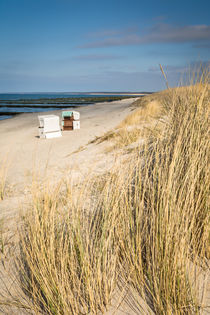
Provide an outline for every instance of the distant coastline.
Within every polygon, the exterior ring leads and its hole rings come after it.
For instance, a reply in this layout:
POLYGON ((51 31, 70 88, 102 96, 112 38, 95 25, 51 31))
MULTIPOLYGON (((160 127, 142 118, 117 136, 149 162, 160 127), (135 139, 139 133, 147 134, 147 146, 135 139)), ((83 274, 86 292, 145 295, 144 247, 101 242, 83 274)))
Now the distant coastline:
POLYGON ((0 93, 0 120, 4 120, 12 117, 19 114, 28 113, 52 111, 58 109, 74 108, 80 106, 84 106, 91 105, 96 103, 109 102, 120 100, 127 98, 133 98, 137 96, 141 97, 145 95, 145 93, 121 92, 85 92, 87 93, 81 92, 76 94, 76 92, 68 93, 50 93, 48 92, 44 93, 40 93, 0 93))
POLYGON ((84 91, 76 92, 51 92, 47 91, 45 92, 0 92, 0 95, 12 95, 16 94, 18 95, 22 94, 27 95, 29 94, 40 95, 46 94, 51 95, 91 95, 142 95, 155 93, 156 92, 146 91, 134 91, 136 92, 128 91, 94 91, 88 92, 84 91))
MULTIPOLYGON (((138 96, 142 96, 154 93, 152 92, 115 92, 117 93, 113 92, 100 92, 96 94, 99 95, 107 95, 105 94, 112 95, 123 95, 138 96)), ((90 92, 90 93, 87 94, 91 95, 95 95, 94 93, 90 92)))

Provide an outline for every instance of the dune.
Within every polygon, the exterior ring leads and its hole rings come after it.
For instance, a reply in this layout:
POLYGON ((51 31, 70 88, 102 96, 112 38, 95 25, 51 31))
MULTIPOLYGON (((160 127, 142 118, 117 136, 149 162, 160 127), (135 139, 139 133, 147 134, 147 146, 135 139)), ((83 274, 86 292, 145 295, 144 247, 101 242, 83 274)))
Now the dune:
MULTIPOLYGON (((200 235, 200 240, 192 238, 190 244, 188 235, 197 235, 200 220, 207 227, 206 204, 201 202, 197 208, 203 212, 203 219, 199 217, 194 221, 195 215, 191 206, 197 202, 191 192, 196 187, 205 194, 208 174, 205 172, 198 186, 193 184, 189 190, 188 181, 182 184, 182 194, 178 194, 186 167, 185 162, 190 151, 189 167, 193 171, 195 166, 203 169, 207 166, 205 155, 203 160, 197 157, 205 153, 204 148, 207 144, 203 135, 207 130, 205 123, 207 99, 204 85, 199 104, 192 102, 196 116, 190 121, 194 127, 195 118, 202 131, 189 127, 189 98, 188 94, 182 96, 182 100, 172 91, 169 99, 166 91, 162 98, 157 95, 140 100, 130 106, 134 100, 124 100, 80 108, 81 130, 63 132, 62 138, 47 140, 39 139, 37 114, 22 115, 0 123, 1 137, 0 141, 1 149, 0 158, 8 172, 6 178, 6 189, 4 198, 0 203, 1 218, 6 222, 7 237, 20 226, 19 235, 22 251, 27 255, 22 262, 25 275, 29 269, 39 279, 37 285, 31 282, 33 288, 38 288, 39 295, 39 285, 43 280, 50 284, 54 279, 48 271, 48 263, 55 252, 59 252, 58 265, 54 265, 56 277, 60 259, 67 259, 69 268, 63 279, 62 285, 58 282, 63 301, 69 301, 69 294, 76 293, 71 302, 75 310, 91 307, 94 314, 100 311, 105 314, 146 314, 180 312, 180 307, 187 307, 186 312, 192 313, 201 308, 206 314, 209 297, 209 292, 207 288, 208 274, 201 263, 207 254, 205 233, 200 235), (197 142, 197 151, 184 149, 183 143, 189 146, 197 142), (38 184, 37 197, 33 194, 33 204, 31 204, 33 187, 33 183, 38 184), (62 191, 63 187, 58 180, 67 178, 67 190, 62 191), (29 213, 20 220, 19 213, 20 208, 29 213), (69 244, 65 252, 60 245, 63 239, 69 244), (74 281, 70 290, 65 291, 73 274, 74 281), (134 227, 138 229, 138 233, 130 233, 134 227), (53 186, 57 188, 48 191, 49 184, 53 186), (116 261, 120 262, 123 257, 123 264, 115 265, 116 261), (188 251, 195 259, 190 261, 188 251), (200 113, 205 120, 201 125, 200 113), (130 185, 134 199, 130 198, 130 185), (74 187, 69 185, 69 181, 73 181, 74 187), (144 248, 149 249, 145 257, 144 248), (193 233, 185 225, 192 227, 193 233), (181 286, 177 292, 177 282, 181 286), (139 263, 141 255, 145 258, 139 263), (150 197, 159 195, 159 199, 150 197), (164 255, 173 251, 173 255, 164 255), (188 141, 189 134, 193 141, 188 141), (37 240, 44 252, 37 245, 37 240), (85 274, 79 272, 81 267, 85 274), (72 251, 69 256, 69 245, 72 251), (80 252, 85 259, 81 260, 80 252), (55 244, 48 248, 47 244, 55 244), (83 181, 86 190, 84 194, 83 181), (57 233, 61 227, 62 233, 57 233), (48 260, 43 259, 47 254, 48 260), (102 289, 107 286, 106 292, 102 289), (96 268, 103 265, 107 267, 96 268)), ((2 279, 7 286, 13 303, 17 302, 15 285, 5 271, 11 271, 6 258, 10 258, 11 248, 7 256, 6 249, 0 270, 2 279)), ((44 291, 44 298, 49 296, 49 301, 42 300, 47 308, 69 309, 59 303, 51 305, 57 296, 49 285, 44 291)), ((15 314, 27 314, 27 310, 15 312, 9 305, 9 311, 15 314)), ((0 294, 4 296, 3 303, 6 308, 5 292, 2 284, 0 294)), ((195 183, 194 172, 186 173, 195 183)), ((42 293, 35 304, 39 310, 42 293)), ((197 97, 197 89, 191 96, 197 97)), ((21 277, 18 284, 23 287, 21 277)), ((59 110, 53 114, 62 115, 59 110)), ((22 306, 24 300, 20 298, 22 306)))

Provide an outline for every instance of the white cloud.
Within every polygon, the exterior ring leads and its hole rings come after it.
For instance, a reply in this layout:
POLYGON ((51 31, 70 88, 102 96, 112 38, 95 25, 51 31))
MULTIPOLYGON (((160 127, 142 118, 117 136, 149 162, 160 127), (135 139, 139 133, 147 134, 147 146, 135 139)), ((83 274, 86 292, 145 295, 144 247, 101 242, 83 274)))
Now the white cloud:
POLYGON ((210 25, 197 25, 175 26, 163 23, 159 23, 153 27, 148 30, 144 30, 144 33, 140 34, 136 32, 123 32, 111 30, 103 31, 101 35, 97 40, 89 42, 80 46, 80 48, 95 48, 115 46, 122 46, 147 44, 158 43, 185 43, 190 42, 200 44, 208 44, 210 40, 210 25))

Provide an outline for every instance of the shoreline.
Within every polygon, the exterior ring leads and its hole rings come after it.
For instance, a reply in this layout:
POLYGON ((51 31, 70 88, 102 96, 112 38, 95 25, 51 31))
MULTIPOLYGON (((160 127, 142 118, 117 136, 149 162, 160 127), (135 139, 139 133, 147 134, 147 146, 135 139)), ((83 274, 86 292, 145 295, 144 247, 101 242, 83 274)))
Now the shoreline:
POLYGON ((32 113, 38 113, 45 112, 45 110, 50 113, 50 112, 58 110, 63 110, 67 109, 72 108, 72 109, 86 106, 92 106, 96 104, 102 104, 106 102, 110 103, 121 100, 128 99, 134 99, 134 96, 130 95, 126 97, 125 95, 117 96, 111 96, 105 95, 97 97, 92 97, 89 95, 85 97, 71 98, 63 98, 65 97, 51 99, 51 98, 28 99, 24 99, 12 100, 11 99, 5 100, 0 100, 0 118, 1 122, 3 120, 12 118, 14 116, 27 113, 27 114, 32 113))

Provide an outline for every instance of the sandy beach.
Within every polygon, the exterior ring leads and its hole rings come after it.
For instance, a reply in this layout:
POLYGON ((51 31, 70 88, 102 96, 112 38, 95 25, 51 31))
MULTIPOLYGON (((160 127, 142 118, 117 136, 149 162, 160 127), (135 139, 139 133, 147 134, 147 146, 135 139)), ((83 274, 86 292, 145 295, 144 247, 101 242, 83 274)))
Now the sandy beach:
POLYGON ((209 225, 210 219, 209 204, 210 176, 209 168, 210 62, 208 51, 210 40, 209 1, 176 1, 158 2, 98 1, 19 0, 0 2, 0 183, 0 315, 206 315, 210 315, 210 243, 209 225))
MULTIPOLYGON (((81 117, 81 130, 67 131, 62 132, 62 137, 53 139, 40 139, 38 136, 38 114, 21 114, 11 119, 0 121, 0 145, 1 149, 0 154, 0 160, 7 172, 6 181, 6 193, 3 201, 0 202, 0 218, 7 219, 7 223, 13 226, 14 218, 18 216, 19 210, 28 195, 30 195, 32 183, 34 179, 41 181, 48 181, 55 183, 64 176, 71 177, 72 180, 82 179, 86 175, 91 173, 100 174, 112 166, 109 160, 113 157, 104 153, 104 144, 90 144, 91 141, 117 126, 128 114, 133 109, 129 106, 137 99, 124 99, 124 100, 91 105, 82 107, 77 109, 80 113, 81 117)), ((41 115, 48 114, 55 114, 61 116, 61 110, 51 112, 41 113, 41 115)))
MULTIPOLYGON (((0 148, 1 146, 0 159, 2 160, 6 158, 9 166, 7 180, 9 185, 13 185, 17 189, 21 191, 24 185, 27 183, 30 176, 34 171, 39 170, 40 174, 45 170, 47 164, 52 176, 52 170, 61 171, 79 163, 82 170, 85 162, 85 168, 91 167, 96 157, 92 155, 88 156, 88 150, 83 152, 84 162, 77 161, 72 153, 85 146, 97 137, 102 135, 109 130, 113 128, 123 120, 131 110, 130 105, 136 99, 125 99, 125 100, 96 104, 90 106, 86 106, 76 109, 80 112, 81 118, 81 130, 67 131, 63 132, 61 138, 49 139, 40 139, 38 136, 38 113, 28 114, 23 114, 11 119, 5 120, 0 122, 0 148)), ((61 117, 61 110, 51 112, 41 113, 41 115, 50 114, 55 114, 61 117)))

